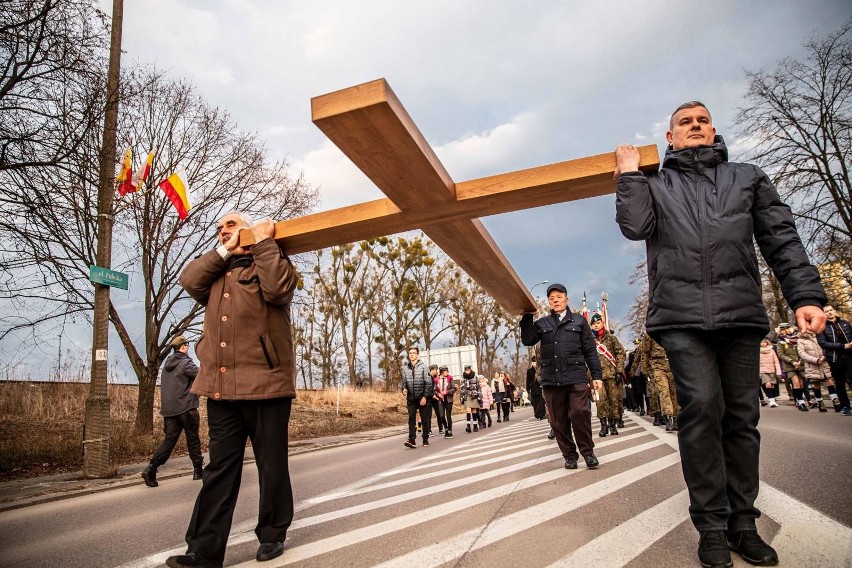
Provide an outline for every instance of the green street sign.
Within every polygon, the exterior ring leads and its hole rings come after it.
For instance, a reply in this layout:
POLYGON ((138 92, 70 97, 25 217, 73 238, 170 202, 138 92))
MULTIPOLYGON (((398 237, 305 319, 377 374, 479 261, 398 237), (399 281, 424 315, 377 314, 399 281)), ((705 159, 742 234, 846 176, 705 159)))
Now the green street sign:
POLYGON ((129 283, 129 278, 127 274, 96 266, 90 264, 90 274, 89 278, 91 282, 102 284, 107 286, 120 288, 128 291, 129 283))

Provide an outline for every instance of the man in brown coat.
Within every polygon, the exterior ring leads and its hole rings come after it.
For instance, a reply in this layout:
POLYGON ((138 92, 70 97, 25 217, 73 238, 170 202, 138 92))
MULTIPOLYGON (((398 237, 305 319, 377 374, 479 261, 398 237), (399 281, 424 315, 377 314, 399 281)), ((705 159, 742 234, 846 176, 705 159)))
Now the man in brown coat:
POLYGON ((288 465, 288 425, 292 400, 295 396, 295 378, 290 317, 290 306, 299 276, 287 257, 273 239, 274 225, 268 218, 254 225, 245 214, 233 212, 223 216, 217 227, 219 247, 194 259, 181 274, 180 283, 190 295, 206 308, 202 337, 195 348, 201 367, 190 392, 207 397, 210 463, 204 471, 203 486, 198 496, 186 536, 187 554, 167 558, 168 567, 222 566, 234 508, 237 501, 247 438, 251 440, 258 471, 260 494, 258 523, 255 532, 261 544, 255 557, 260 562, 282 555, 286 532, 292 521, 294 509, 288 465), (256 243, 249 248, 239 247, 240 230, 251 230, 256 243))

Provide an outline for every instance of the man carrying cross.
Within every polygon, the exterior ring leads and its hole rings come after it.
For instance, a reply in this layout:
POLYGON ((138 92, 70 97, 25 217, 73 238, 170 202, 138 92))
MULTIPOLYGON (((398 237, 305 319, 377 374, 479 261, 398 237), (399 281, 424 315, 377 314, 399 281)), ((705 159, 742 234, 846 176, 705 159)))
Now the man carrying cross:
POLYGON ((758 536, 755 521, 761 512, 754 506, 759 484, 759 344, 770 329, 760 289, 761 276, 754 248, 755 242, 780 283, 785 298, 794 311, 800 329, 821 332, 827 319, 821 308, 827 302, 817 269, 810 263, 795 226, 790 208, 784 204, 766 174, 754 165, 729 162, 724 140, 716 134, 708 108, 696 100, 679 106, 671 116, 667 140, 669 144, 660 172, 648 175, 639 171, 639 151, 627 144, 616 147, 617 179, 616 220, 626 238, 646 242, 649 293, 646 329, 664 348, 677 384, 679 443, 682 467, 689 494, 691 520, 700 534, 698 555, 703 567, 732 566, 731 549, 753 564, 774 566, 778 561, 777 553, 758 536))

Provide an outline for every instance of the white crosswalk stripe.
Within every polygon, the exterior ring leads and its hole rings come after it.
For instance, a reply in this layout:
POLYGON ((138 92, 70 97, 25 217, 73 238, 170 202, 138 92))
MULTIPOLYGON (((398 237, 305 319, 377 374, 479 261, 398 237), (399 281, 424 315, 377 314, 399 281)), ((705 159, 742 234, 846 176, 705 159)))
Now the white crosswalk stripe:
MULTIPOLYGON (((500 561, 494 550, 510 550, 508 543, 533 542, 552 527, 569 526, 574 515, 588 516, 600 503, 625 511, 624 517, 597 527, 596 532, 564 540, 555 532, 547 543, 548 556, 523 555, 524 566, 604 568, 622 566, 645 557, 638 565, 653 565, 654 545, 675 531, 696 537, 684 547, 692 556, 697 537, 689 521, 687 495, 680 471, 677 436, 634 416, 619 435, 596 439, 596 450, 602 466, 595 470, 586 469, 581 458, 578 470, 565 470, 556 443, 546 439, 548 423, 529 419, 476 433, 446 449, 438 447, 401 467, 392 468, 345 487, 298 503, 296 519, 290 528, 284 555, 263 564, 269 567, 295 565, 327 566, 331 565, 395 567, 481 566, 500 561), (471 511, 485 511, 483 516, 472 516, 471 511)), ((852 529, 762 483, 757 506, 780 527, 772 541, 785 565, 852 566, 852 529)), ((233 529, 228 546, 256 541, 252 526, 245 522, 233 529)), ((161 564, 168 555, 183 553, 183 548, 153 555, 127 565, 139 568, 161 564)), ((682 557, 683 565, 697 565, 697 557, 682 557)), ((253 560, 238 566, 257 566, 253 560)))

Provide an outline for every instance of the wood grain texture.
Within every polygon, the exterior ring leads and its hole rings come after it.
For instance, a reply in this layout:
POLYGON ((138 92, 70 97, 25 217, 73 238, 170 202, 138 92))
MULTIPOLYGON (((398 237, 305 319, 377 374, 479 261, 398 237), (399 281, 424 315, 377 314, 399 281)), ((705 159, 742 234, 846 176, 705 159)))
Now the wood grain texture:
MULTIPOLYGON (((312 120, 388 198, 275 223, 275 238, 290 255, 416 229, 420 229, 508 311, 513 315, 536 310, 532 296, 478 218, 503 213, 613 193, 614 187, 615 153, 609 153, 496 175, 455 184, 409 115, 383 78, 311 99, 312 120)), ((656 145, 640 147, 640 169, 649 173, 658 169, 659 161, 656 145)), ((249 231, 241 234, 241 245, 250 245, 253 241, 249 231)))

